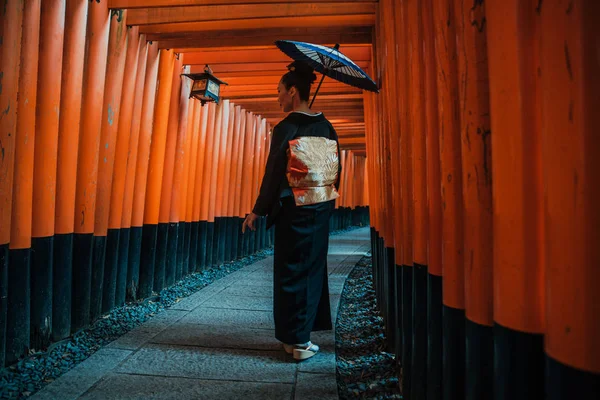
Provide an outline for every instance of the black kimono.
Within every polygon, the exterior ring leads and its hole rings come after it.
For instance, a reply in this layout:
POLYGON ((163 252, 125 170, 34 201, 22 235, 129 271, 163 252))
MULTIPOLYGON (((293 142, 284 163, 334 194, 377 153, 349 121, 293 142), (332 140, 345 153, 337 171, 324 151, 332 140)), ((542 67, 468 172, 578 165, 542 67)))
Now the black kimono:
POLYGON ((275 334, 277 339, 288 344, 304 343, 310 341, 310 331, 332 330, 327 273, 327 260, 329 229, 329 219, 334 206, 334 200, 316 204, 297 206, 286 177, 288 141, 298 137, 309 136, 316 136, 338 141, 336 132, 322 114, 310 115, 298 112, 292 112, 274 128, 268 159, 259 195, 253 210, 256 215, 267 216, 267 228, 275 223, 274 276, 274 306, 275 334))

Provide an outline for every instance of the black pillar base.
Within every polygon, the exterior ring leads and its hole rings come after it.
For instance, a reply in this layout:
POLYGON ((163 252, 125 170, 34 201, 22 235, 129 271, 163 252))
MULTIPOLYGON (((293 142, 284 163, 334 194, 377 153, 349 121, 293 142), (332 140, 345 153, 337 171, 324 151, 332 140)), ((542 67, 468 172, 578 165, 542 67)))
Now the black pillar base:
POLYGON ((71 312, 72 317, 71 332, 76 332, 81 329, 87 327, 90 323, 90 304, 92 268, 92 247, 93 233, 83 234, 75 233, 73 236, 73 273, 72 296, 72 307, 71 312))
POLYGON ((443 376, 443 396, 444 400, 463 400, 465 397, 465 311, 443 305, 443 356, 442 360, 443 376))
POLYGON ((144 299, 149 297, 152 295, 154 282, 154 272, 156 257, 156 249, 158 228, 158 224, 144 224, 142 236, 141 256, 139 280, 139 298, 144 299))
POLYGON ((442 379, 442 324, 443 307, 442 290, 442 277, 436 275, 428 274, 427 281, 427 379, 427 400, 441 400, 443 384, 442 379))
POLYGON ((72 292, 73 272, 72 268, 73 264, 73 233, 69 234, 56 234, 54 238, 54 250, 52 314, 52 341, 58 341, 70 336, 71 322, 71 304, 72 292))
POLYGON ((107 233, 104 278, 102 301, 102 313, 107 313, 115 307, 118 269, 119 253, 120 229, 109 229, 107 233))
POLYGON ((191 222, 190 233, 190 245, 189 256, 188 273, 190 274, 196 272, 198 268, 197 258, 199 249, 198 250, 199 242, 199 221, 195 221, 191 222))
POLYGON ((600 373, 595 374, 587 371, 583 371, 563 364, 546 355, 546 399, 551 400, 573 399, 584 400, 597 400, 600 393, 600 373))
POLYGON ((130 230, 129 228, 128 228, 120 228, 119 239, 118 261, 117 282, 115 300, 115 306, 122 306, 125 302, 127 290, 128 267, 129 261, 130 230))
POLYGON ((8 273, 9 251, 8 244, 2 244, 0 247, 0 368, 3 368, 5 364, 6 340, 7 312, 8 282, 8 273))
POLYGON ((214 238, 215 222, 207 222, 206 245, 206 249, 205 266, 207 269, 213 267, 213 246, 214 238))
POLYGON ((165 279, 167 266, 168 252, 168 237, 170 225, 169 223, 159 223, 158 226, 156 249, 156 256, 154 272, 153 290, 158 293, 165 287, 165 279))
POLYGON ((466 400, 493 400, 494 349, 494 336, 493 327, 482 325, 466 319, 465 331, 466 333, 466 400))
POLYGON ((141 254, 143 227, 131 227, 130 230, 129 256, 127 280, 127 299, 131 301, 136 301, 139 297, 140 258, 141 254))
POLYGON ((30 312, 30 348, 41 349, 46 348, 49 344, 51 339, 52 321, 53 275, 53 261, 54 257, 53 253, 54 241, 54 237, 43 237, 39 238, 32 238, 30 278, 31 289, 30 312))
POLYGON ((412 314, 413 324, 412 346, 411 394, 411 400, 426 400, 427 396, 427 367, 426 363, 427 357, 427 283, 428 271, 427 266, 415 263, 413 267, 412 296, 412 314))
POLYGON ((30 301, 31 297, 30 284, 30 275, 31 249, 9 249, 8 283, 7 310, 6 339, 5 361, 6 365, 10 365, 16 362, 22 356, 26 355, 29 349, 30 337, 30 301))
POLYGON ((172 286, 175 282, 175 280, 177 269, 178 245, 179 243, 179 223, 174 223, 172 222, 168 224, 167 243, 166 257, 165 280, 165 286, 168 287, 172 286))
POLYGON ((412 358, 413 336, 412 283, 413 279, 414 267, 412 266, 403 265, 401 268, 402 272, 402 344, 402 357, 403 385, 402 392, 410 395, 412 389, 411 385, 412 381, 412 358))
POLYGON ((544 380, 545 358, 543 343, 543 335, 523 332, 508 328, 496 323, 493 328, 494 334, 494 400, 515 400, 538 399, 544 398, 545 381, 544 380))
POLYGON ((182 278, 183 272, 184 261, 185 255, 184 257, 185 239, 185 221, 180 221, 178 227, 177 255, 176 268, 175 273, 174 282, 178 282, 182 278))
POLYGON ((197 265, 197 273, 206 269, 207 237, 208 221, 199 221, 198 230, 198 242, 197 265))

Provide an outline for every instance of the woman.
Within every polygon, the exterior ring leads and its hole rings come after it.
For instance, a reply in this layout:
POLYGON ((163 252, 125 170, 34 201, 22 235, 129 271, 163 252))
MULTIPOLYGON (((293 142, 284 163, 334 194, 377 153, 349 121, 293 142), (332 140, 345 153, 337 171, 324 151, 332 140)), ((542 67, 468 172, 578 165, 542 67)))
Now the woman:
POLYGON ((275 337, 283 343, 284 350, 298 360, 310 359, 320 348, 309 340, 311 331, 332 330, 327 272, 327 259, 330 215, 334 205, 341 168, 338 157, 339 147, 337 135, 333 127, 320 112, 316 113, 310 110, 308 103, 311 85, 316 79, 313 69, 305 63, 296 61, 288 66, 289 71, 281 79, 278 86, 278 101, 284 112, 289 112, 288 116, 275 126, 265 172, 258 197, 253 210, 243 222, 242 232, 248 227, 253 230, 255 221, 258 217, 267 215, 267 229, 275 223, 274 274, 274 307, 275 337))

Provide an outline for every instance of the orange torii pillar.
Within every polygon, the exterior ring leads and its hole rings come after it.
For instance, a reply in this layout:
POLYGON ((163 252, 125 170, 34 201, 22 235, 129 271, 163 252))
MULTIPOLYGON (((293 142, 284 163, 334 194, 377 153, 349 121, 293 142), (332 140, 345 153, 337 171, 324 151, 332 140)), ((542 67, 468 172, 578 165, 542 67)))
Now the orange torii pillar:
POLYGON ((234 214, 237 218, 238 222, 236 226, 237 237, 237 241, 234 245, 236 259, 243 256, 243 239, 244 235, 241 231, 241 227, 245 216, 245 212, 242 189, 243 187, 243 182, 244 160, 246 149, 246 121, 248 114, 245 110, 240 110, 240 115, 239 122, 236 122, 236 129, 239 129, 239 144, 235 153, 236 155, 236 166, 235 191, 236 195, 234 198, 234 214))
POLYGON ((43 1, 40 16, 39 65, 37 78, 38 92, 36 108, 35 141, 35 155, 33 185, 32 229, 31 284, 31 348, 41 348, 49 344, 52 325, 52 270, 55 215, 56 181, 59 123, 60 97, 64 34, 65 4, 62 0, 43 1))
POLYGON ((240 152, 241 125, 240 124, 242 117, 242 111, 240 106, 234 106, 233 127, 231 149, 231 166, 229 186, 229 197, 227 205, 227 214, 230 219, 230 225, 229 229, 230 241, 227 246, 229 259, 232 260, 238 258, 237 250, 237 246, 239 234, 239 229, 241 225, 238 218, 238 214, 235 207, 236 203, 236 199, 240 195, 237 183, 239 175, 238 168, 241 161, 239 156, 240 152))
MULTIPOLYGON (((253 113, 249 112, 246 117, 246 133, 244 151, 244 165, 242 171, 242 212, 246 217, 252 210, 253 205, 252 190, 252 181, 253 159, 255 144, 255 119, 253 113)), ((249 243, 251 234, 247 231, 242 237, 242 256, 250 255, 250 250, 249 243)))
POLYGON ((185 142, 182 144, 184 149, 182 164, 180 195, 180 203, 177 254, 177 260, 175 276, 176 281, 182 277, 186 268, 186 258, 189 251, 189 242, 188 238, 191 219, 191 215, 188 215, 188 210, 187 206, 188 200, 189 173, 191 157, 191 150, 193 138, 192 132, 194 109, 195 111, 197 101, 190 99, 188 107, 187 119, 185 129, 185 142))
POLYGON ((169 242, 169 231, 172 225, 176 230, 176 224, 170 225, 170 210, 173 187, 172 183, 176 152, 178 128, 180 113, 180 105, 187 107, 187 100, 190 96, 186 85, 181 83, 184 78, 187 84, 190 80, 181 76, 183 63, 182 57, 174 55, 171 77, 171 89, 169 103, 169 111, 165 128, 166 132, 164 161, 163 172, 161 178, 161 187, 157 234, 156 257, 153 284, 153 290, 159 292, 165 287, 166 273, 167 269, 175 266, 175 259, 172 265, 167 264, 171 257, 176 255, 176 241, 169 242), (182 89, 186 89, 182 96, 182 89))
MULTIPOLYGON (((168 235, 167 266, 165 274, 165 283, 168 287, 173 284, 181 277, 182 255, 184 237, 185 211, 181 200, 185 198, 184 188, 185 182, 184 175, 185 158, 188 152, 187 149, 188 137, 187 130, 189 123, 189 111, 193 103, 189 98, 189 92, 191 88, 191 82, 188 78, 183 79, 180 97, 179 111, 177 131, 176 152, 172 180, 172 189, 170 211, 170 223, 168 235)), ((187 66, 185 72, 188 72, 187 66)))
POLYGON ((543 208, 541 166, 541 120, 539 68, 539 18, 536 10, 537 2, 524 2, 517 0, 494 0, 486 3, 490 103, 491 117, 493 221, 494 365, 494 400, 543 398, 544 374, 543 335, 545 329, 543 251, 543 208))
POLYGON ((154 286, 154 271, 156 264, 156 250, 160 205, 160 198, 165 156, 169 111, 173 79, 174 57, 172 50, 160 50, 156 100, 154 106, 151 129, 151 141, 147 175, 147 184, 145 194, 144 214, 143 221, 139 283, 139 298, 145 298, 151 296, 154 286))
POLYGON ((150 157, 154 107, 156 99, 157 80, 159 63, 159 51, 156 43, 149 44, 144 87, 141 108, 137 156, 135 168, 135 179, 133 193, 133 203, 131 211, 131 221, 129 250, 128 254, 129 260, 127 290, 129 298, 133 300, 140 300, 140 265, 143 237, 144 215, 149 161, 150 157))
POLYGON ((195 270, 195 265, 190 264, 194 262, 190 258, 194 244, 192 238, 194 231, 194 226, 198 217, 194 215, 194 205, 198 203, 194 201, 199 197, 199 188, 196 180, 199 135, 200 131, 199 127, 201 115, 208 110, 201 108, 200 101, 192 101, 192 109, 189 114, 188 133, 190 137, 188 165, 188 170, 186 176, 187 182, 186 201, 185 234, 183 253, 182 276, 186 276, 191 271, 195 270))
POLYGON ((214 229, 213 224, 209 224, 209 220, 210 184, 214 152, 207 149, 212 149, 214 145, 215 125, 217 121, 216 103, 209 103, 202 107, 207 114, 206 121, 206 128, 203 127, 204 131, 201 138, 201 150, 203 153, 203 164, 200 165, 201 171, 201 179, 199 179, 200 186, 196 196, 200 205, 199 214, 199 246, 197 258, 199 270, 203 270, 210 266, 211 257, 209 243, 212 239, 214 235, 214 229))
POLYGON ((118 237, 115 230, 111 230, 111 236, 108 235, 109 220, 111 204, 111 196, 121 104, 125 62, 127 53, 128 35, 122 34, 126 30, 125 19, 127 13, 111 12, 107 64, 101 130, 100 153, 98 163, 98 179, 94 233, 98 245, 93 251, 99 250, 102 254, 94 255, 94 260, 92 282, 92 316, 96 316, 109 311, 114 307, 117 272, 118 250, 118 237))
POLYGON ((220 190, 222 193, 222 200, 221 204, 220 215, 223 221, 222 225, 224 238, 222 246, 220 249, 220 256, 223 262, 230 261, 231 259, 231 245, 232 237, 231 233, 232 229, 231 219, 228 212, 228 207, 229 203, 232 199, 233 194, 229 192, 232 179, 232 149, 233 145, 236 113, 234 104, 230 102, 229 109, 229 121, 227 139, 225 146, 226 153, 223 168, 223 175, 221 178, 222 184, 221 182, 220 190))
MULTIPOLYGON (((140 45, 138 57, 138 65, 135 86, 135 91, 129 140, 129 156, 127 164, 121 221, 121 232, 119 240, 119 274, 125 274, 125 299, 132 299, 134 294, 133 277, 134 272, 129 263, 130 255, 130 247, 132 231, 131 226, 132 221, 136 171, 139 146, 139 140, 141 125, 141 115, 144 98, 147 69, 147 64, 150 46, 146 44, 143 34, 140 38, 140 45)), ((119 296, 123 296, 122 292, 119 296)))
POLYGON ((206 129, 208 118, 208 108, 197 101, 195 113, 193 114, 192 129, 193 134, 192 141, 192 155, 190 167, 189 184, 190 195, 192 196, 192 203, 187 205, 191 208, 190 226, 189 231, 189 254, 187 264, 187 273, 192 273, 200 269, 198 262, 198 255, 200 212, 200 199, 204 192, 202 187, 203 171, 203 164, 206 153, 205 143, 206 137, 206 129))
MULTIPOLYGON (((111 193, 107 237, 109 242, 113 236, 117 242, 113 261, 116 275, 114 288, 108 296, 114 296, 113 305, 118 306, 124 305, 125 297, 127 273, 127 263, 122 263, 122 251, 129 252, 123 246, 124 242, 128 244, 128 231, 122 229, 123 208, 127 178, 128 161, 130 153, 134 153, 130 147, 132 133, 134 104, 136 96, 135 87, 139 73, 140 57, 140 47, 146 45, 139 33, 139 28, 135 27, 128 29, 127 36, 128 45, 126 56, 124 76, 117 136, 111 193)), ((107 256, 107 269, 110 261, 107 256)))
POLYGON ((465 327, 466 345, 465 349, 466 373, 465 398, 471 400, 492 398, 494 348, 493 333, 493 286, 492 273, 493 267, 492 208, 492 157, 491 142, 486 30, 485 23, 485 10, 483 4, 470 2, 465 0, 454 0, 457 41, 458 69, 460 108, 460 125, 462 164, 464 215, 464 254, 465 270, 464 275, 466 323, 465 327))
POLYGON ((230 120, 232 108, 229 100, 222 100, 220 106, 223 108, 222 113, 222 123, 220 129, 218 144, 215 145, 214 149, 206 149, 209 151, 214 151, 218 153, 217 163, 215 163, 216 171, 216 178, 215 185, 212 186, 215 200, 212 209, 214 213, 215 233, 215 239, 213 243, 213 261, 218 267, 224 260, 224 247, 226 239, 226 221, 223 217, 222 211, 226 194, 224 193, 225 185, 225 166, 227 162, 227 142, 230 136, 229 133, 230 120))
POLYGON ((64 35, 61 98, 58 143, 58 160, 57 164, 55 226, 53 265, 53 299, 52 336, 55 341, 68 337, 71 332, 73 276, 73 247, 78 154, 82 96, 88 0, 67 1, 64 35))
POLYGON ((600 2, 587 0, 573 1, 567 4, 556 0, 547 0, 541 6, 541 50, 540 55, 542 94, 541 154, 544 193, 543 197, 546 247, 544 261, 547 287, 546 294, 546 329, 544 341, 546 357, 546 397, 551 400, 568 398, 586 400, 597 399, 600 395, 600 301, 598 292, 600 281, 600 139, 598 135, 600 124, 600 34, 598 28, 600 17, 600 2))
POLYGON ((456 18, 453 6, 450 2, 434 2, 434 25, 436 32, 436 52, 438 56, 438 82, 441 183, 443 229, 442 233, 443 299, 443 399, 464 399, 465 389, 465 338, 463 230, 463 209, 462 186, 461 148, 459 101, 459 92, 457 76, 456 27, 456 18))
POLYGON ((17 361, 19 357, 27 353, 30 341, 30 277, 32 198, 34 171, 34 152, 36 105, 38 65, 38 47, 40 23, 40 4, 33 2, 24 7, 23 3, 11 2, 0 13, 3 17, 3 41, 0 45, 0 83, 3 87, 0 96, 1 117, 0 122, 0 221, 0 318, 0 368, 17 361))
POLYGON ((182 142, 179 137, 179 127, 180 123, 187 125, 182 119, 187 117, 191 80, 181 75, 183 71, 183 60, 180 55, 176 55, 172 78, 172 89, 170 101, 167 130, 166 149, 162 181, 157 242, 157 256, 154 281, 154 290, 159 291, 165 287, 171 286, 174 282, 175 270, 177 261, 178 217, 172 216, 173 203, 175 197, 179 202, 179 194, 180 182, 179 177, 174 176, 179 155, 179 147, 182 142))
POLYGON ((216 111, 215 124, 212 136, 212 145, 207 145, 207 151, 211 151, 213 155, 211 164, 209 184, 209 190, 206 194, 208 197, 208 230, 209 234, 207 244, 207 252, 208 258, 206 267, 218 266, 218 251, 220 228, 220 221, 218 225, 215 220, 215 211, 218 206, 217 201, 217 188, 219 172, 219 161, 222 157, 221 152, 221 142, 227 130, 229 115, 229 101, 224 101, 216 105, 216 111))
POLYGON ((427 386, 426 364, 427 352, 427 283, 428 269, 427 261, 428 237, 427 173, 425 122, 425 107, 424 84, 425 75, 423 57, 423 47, 422 6, 413 1, 408 3, 407 12, 408 21, 407 44, 409 55, 407 62, 409 78, 409 105, 412 139, 412 194, 413 214, 412 218, 413 228, 412 241, 413 251, 412 286, 412 349, 411 358, 409 362, 411 366, 410 398, 414 400, 426 399, 427 386))
POLYGON ((106 3, 89 3, 86 39, 86 51, 84 68, 81 113, 79 149, 78 154, 75 211, 75 225, 73 243, 74 254, 73 261, 72 322, 71 331, 74 332, 90 324, 91 320, 92 289, 92 261, 94 255, 99 256, 99 251, 94 249, 98 243, 94 236, 94 226, 101 126, 102 110, 98 105, 103 103, 109 34, 109 13, 106 3))
POLYGON ((427 400, 442 399, 442 230, 442 212, 438 114, 437 77, 437 55, 435 51, 435 32, 433 23, 432 0, 427 0, 422 9, 422 20, 424 44, 423 63, 425 69, 424 88, 426 120, 425 124, 427 172, 428 233, 428 245, 427 264, 428 268, 427 285, 427 357, 426 362, 427 400))

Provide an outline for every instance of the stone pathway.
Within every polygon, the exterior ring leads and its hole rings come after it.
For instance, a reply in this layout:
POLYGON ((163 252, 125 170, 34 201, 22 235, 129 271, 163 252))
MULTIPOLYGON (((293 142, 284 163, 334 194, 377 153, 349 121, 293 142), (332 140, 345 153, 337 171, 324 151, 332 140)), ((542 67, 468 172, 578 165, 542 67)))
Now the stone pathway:
MULTIPOLYGON (((336 379, 335 342, 334 331, 312 333, 311 339, 321 347, 321 353, 299 364, 283 351, 281 344, 274 337, 274 327, 272 317, 272 255, 218 280, 159 314, 102 349, 32 397, 36 400, 57 399, 216 399, 220 400, 313 399, 325 400, 338 398, 336 379)), ((363 228, 330 238, 328 261, 332 316, 336 317, 340 297, 345 280, 354 266, 369 249, 369 228, 363 228)))

